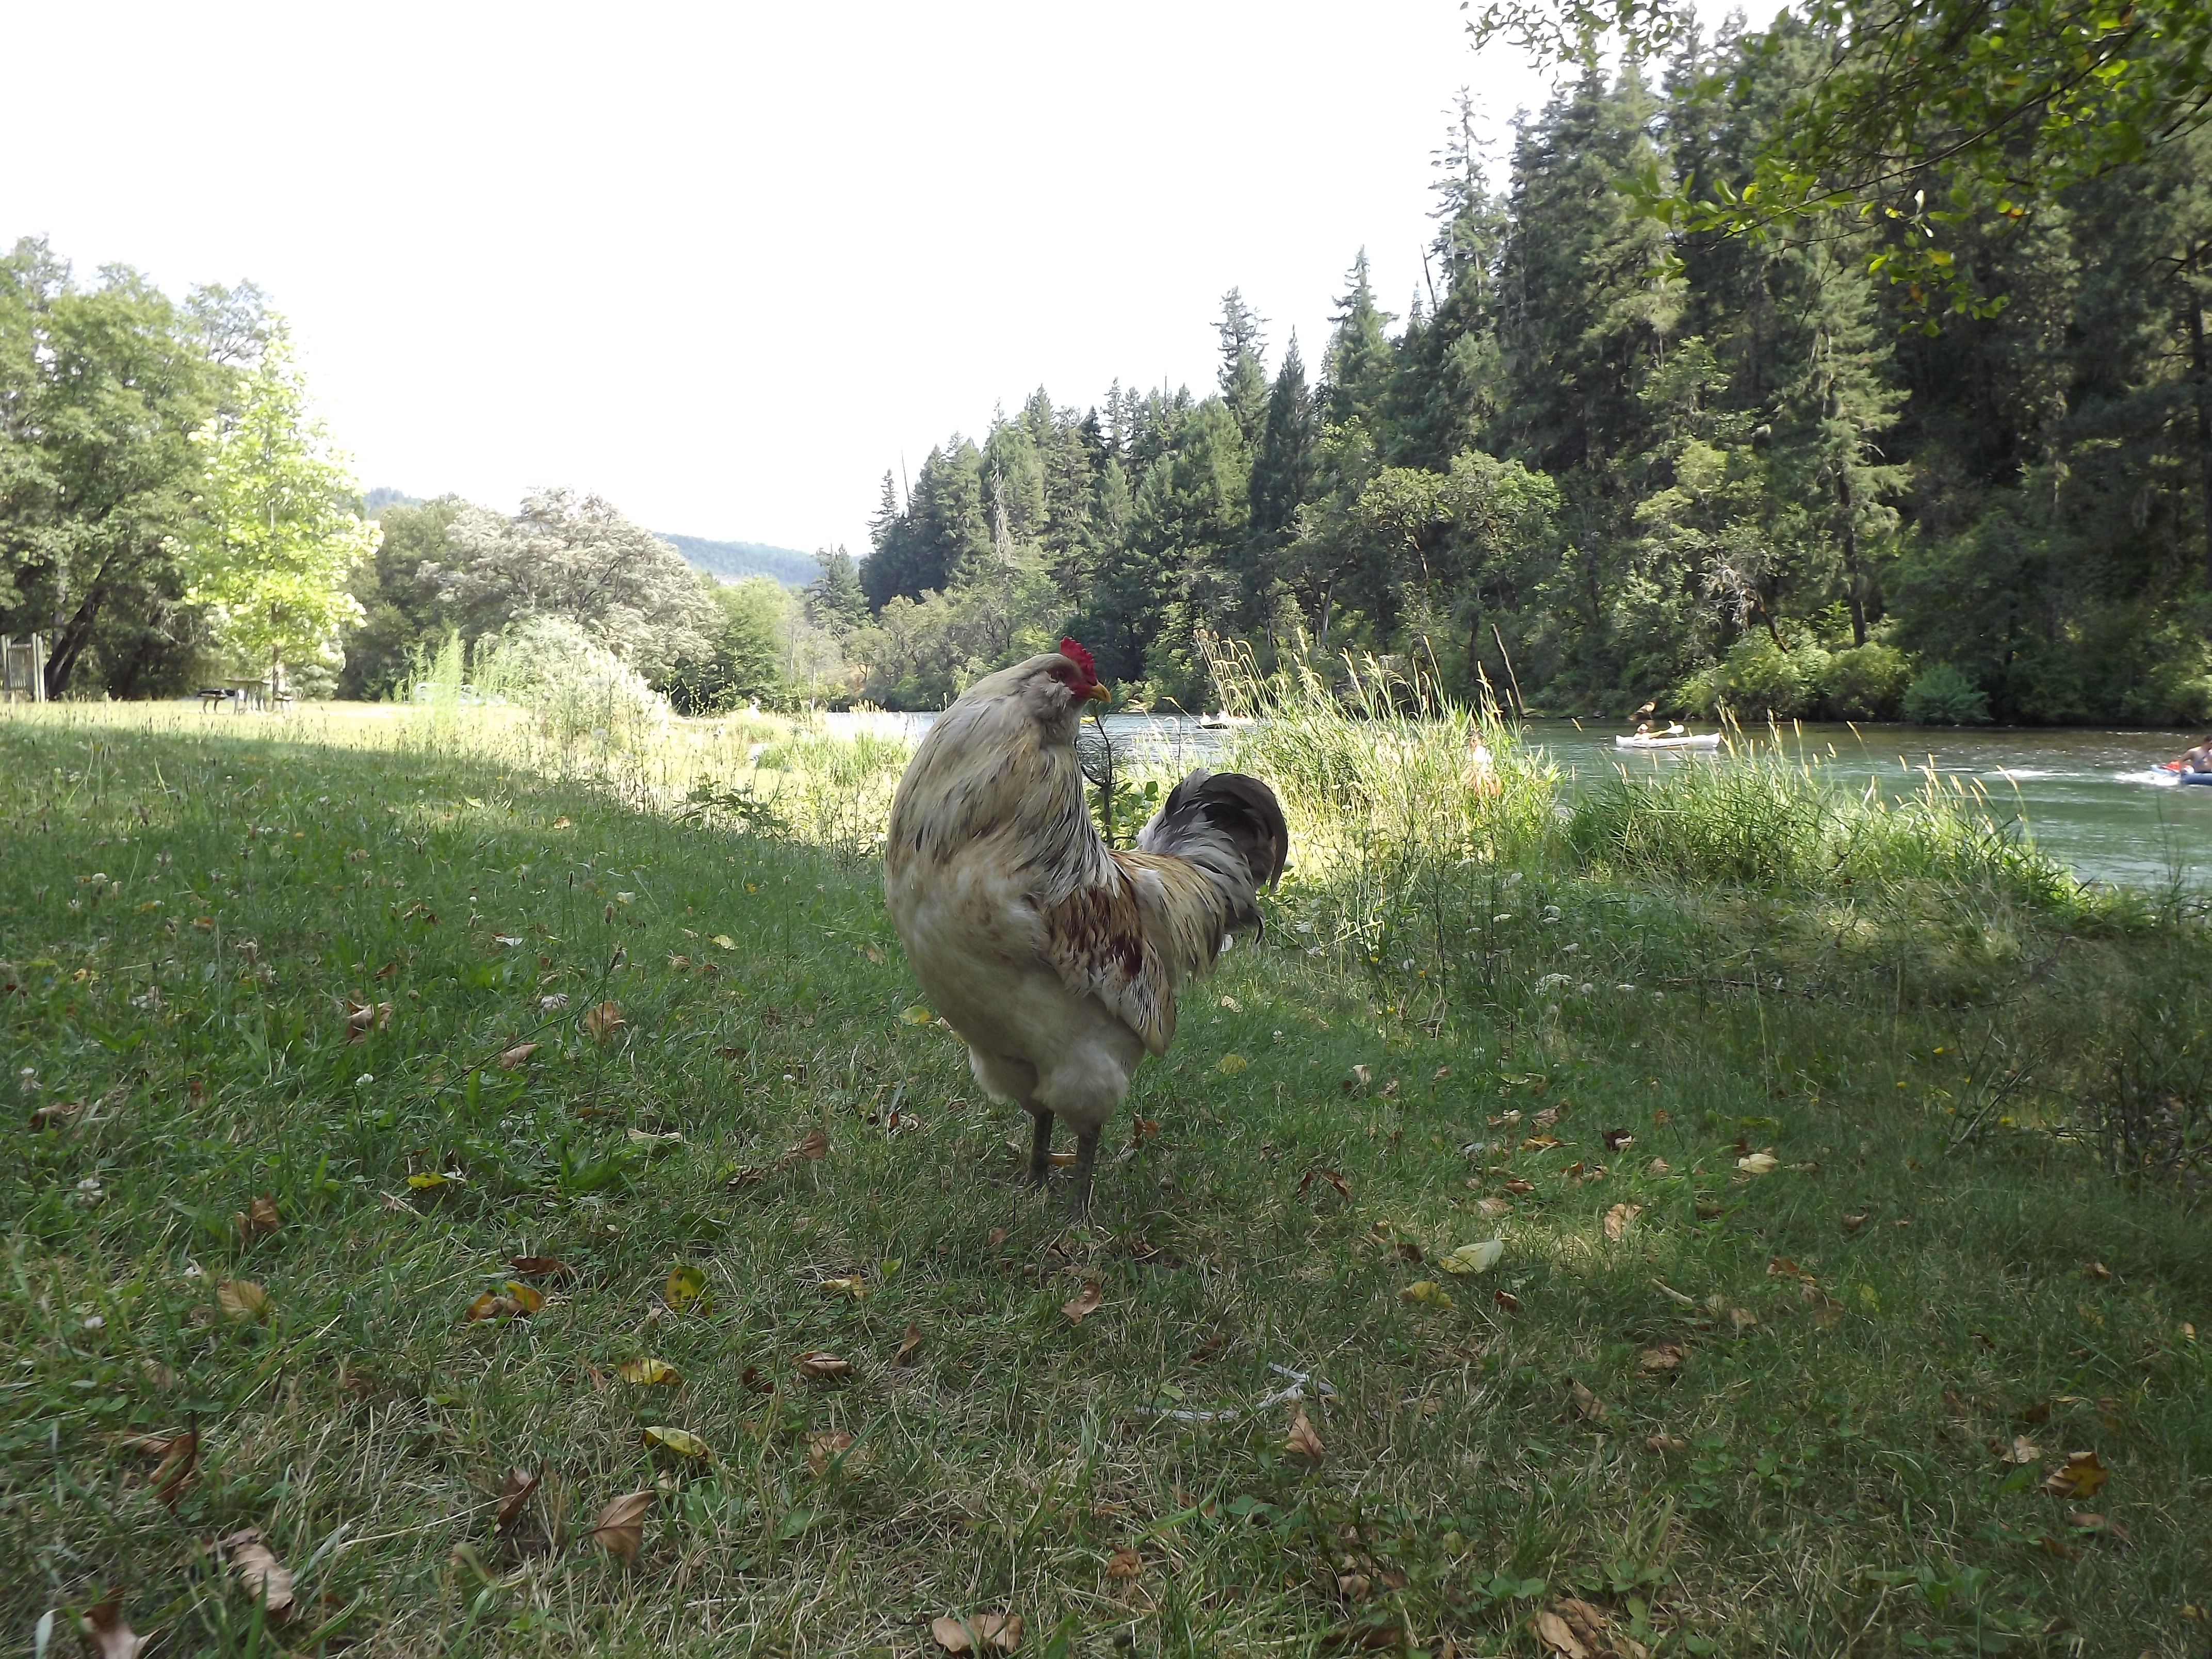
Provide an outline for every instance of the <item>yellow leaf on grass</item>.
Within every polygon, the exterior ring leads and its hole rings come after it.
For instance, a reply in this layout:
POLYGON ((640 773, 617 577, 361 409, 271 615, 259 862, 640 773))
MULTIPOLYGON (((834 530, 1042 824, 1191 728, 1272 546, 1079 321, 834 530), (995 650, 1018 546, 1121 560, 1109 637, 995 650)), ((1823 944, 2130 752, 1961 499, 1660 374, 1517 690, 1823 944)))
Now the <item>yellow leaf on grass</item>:
POLYGON ((684 1430, 671 1426, 653 1425, 646 1427, 641 1434, 646 1447, 663 1449, 686 1459, 702 1460, 710 1455, 707 1444, 696 1436, 684 1430))
POLYGON ((1778 1159, 1770 1153, 1761 1152, 1750 1154, 1737 1160, 1736 1166, 1739 1170, 1755 1176, 1763 1176, 1771 1173, 1779 1167, 1778 1159))
POLYGON ((226 1279, 218 1285, 216 1292, 218 1305, 226 1315, 234 1318, 264 1319, 270 1314, 271 1304, 264 1287, 257 1282, 245 1279, 226 1279))
MULTIPOLYGON (((1504 1248, 1502 1238, 1461 1245, 1441 1258, 1440 1264, 1446 1272, 1457 1275, 1480 1274, 1496 1266, 1502 1258, 1504 1248)), ((1501 1204, 1501 1209, 1510 1208, 1501 1204)))
POLYGON ((625 1382, 643 1386, 674 1384, 681 1381, 680 1374, 676 1367, 657 1358, 646 1357, 623 1362, 616 1367, 617 1375, 625 1382))
POLYGON ((727 934, 717 934, 713 936, 710 942, 719 948, 725 950, 732 950, 737 947, 734 939, 727 934))
POLYGON ((933 1017, 927 1008, 920 1005, 915 1005, 903 1009, 899 1016, 902 1022, 913 1026, 925 1026, 930 1024, 933 1017))
POLYGON ((1249 1063, 1243 1056, 1235 1052, 1223 1054, 1216 1067, 1222 1075, 1234 1076, 1247 1070, 1249 1063))
POLYGON ((683 1312, 701 1303, 705 1292, 705 1279, 698 1267, 688 1264, 678 1264, 667 1275, 663 1289, 664 1300, 672 1311, 683 1312))
POLYGON ((262 1601, 271 1619, 281 1619, 290 1610, 295 1598, 292 1575, 266 1547, 261 1529, 249 1526, 228 1535, 217 1544, 234 1574, 253 1598, 262 1601))
POLYGON ((1400 1292, 1400 1300, 1449 1308, 1453 1305, 1452 1297, 1434 1280, 1420 1280, 1405 1286, 1400 1292))
POLYGON ((1061 1312, 1072 1322, 1079 1322, 1099 1308, 1103 1303, 1103 1292, 1098 1280, 1085 1281, 1077 1297, 1062 1304, 1061 1312))
POLYGON ((596 1041, 604 1042, 617 1029, 627 1024, 617 1004, 611 1000, 604 1000, 586 1010, 582 1018, 586 1032, 596 1041))
POLYGON ((1000 1651, 1011 1653, 1019 1644, 1024 1621, 1018 1614, 992 1613, 964 1617, 941 1616, 931 1621, 932 1636, 946 1652, 959 1655, 979 1651, 981 1648, 996 1647, 1000 1651))
POLYGON ((863 1299, 866 1295, 865 1276, 856 1273, 848 1276, 830 1279, 822 1282, 821 1288, 825 1293, 848 1295, 856 1300, 863 1299))
POLYGON ((1642 1212, 1642 1206, 1622 1202, 1612 1206, 1605 1214, 1603 1225, 1607 1240, 1618 1242, 1642 1212))
POLYGON ((2078 1451, 2069 1454, 2066 1463, 2046 1478, 2043 1484, 2044 1490, 2062 1496, 2071 1498, 2087 1498, 2094 1494, 2107 1480, 2110 1472, 2102 1465, 2094 1451, 2078 1451))
POLYGON ((652 1490, 643 1490, 620 1496, 605 1507, 587 1536, 594 1545, 612 1553, 627 1565, 633 1563, 641 1547, 644 1518, 655 1499, 652 1490))
POLYGON ((1285 1444, 1287 1452, 1318 1462, 1325 1456, 1325 1447, 1302 1407, 1295 1408, 1285 1444))
POLYGON ((448 1184, 451 1177, 437 1172, 424 1172, 408 1176, 405 1179, 408 1186, 414 1190, 425 1192, 436 1190, 448 1184))

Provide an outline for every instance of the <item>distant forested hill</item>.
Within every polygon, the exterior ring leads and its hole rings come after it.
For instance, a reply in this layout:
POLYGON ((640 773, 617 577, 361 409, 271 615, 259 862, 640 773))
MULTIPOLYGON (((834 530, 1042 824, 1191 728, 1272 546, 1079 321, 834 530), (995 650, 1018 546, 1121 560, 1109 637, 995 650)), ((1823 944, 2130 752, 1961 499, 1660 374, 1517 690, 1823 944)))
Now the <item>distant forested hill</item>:
POLYGON ((767 575, 788 586, 803 586, 821 574, 812 556, 793 550, 747 542, 721 541, 659 532, 660 538, 674 545, 690 564, 728 580, 752 575, 767 575))

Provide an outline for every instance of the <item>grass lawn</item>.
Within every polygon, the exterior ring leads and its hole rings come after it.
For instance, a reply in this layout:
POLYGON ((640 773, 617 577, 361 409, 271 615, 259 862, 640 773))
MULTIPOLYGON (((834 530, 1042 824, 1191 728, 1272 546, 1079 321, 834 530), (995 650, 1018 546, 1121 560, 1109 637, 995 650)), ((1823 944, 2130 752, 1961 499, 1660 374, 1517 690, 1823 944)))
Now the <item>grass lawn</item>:
POLYGON ((2191 920, 2084 923, 1955 914, 1837 948, 1820 907, 1532 874, 1497 903, 1485 975, 1428 1015, 1322 945, 1338 896, 1316 875, 1287 884, 1267 931, 1185 997, 1181 1033, 1111 1126, 1088 1228, 1017 1184, 1026 1121, 981 1097, 957 1043, 918 1003, 867 862, 615 805, 607 794, 298 721, 157 719, 121 708, 0 717, 0 1035, 8 1054, 0 1236, 0 1599, 9 1644, 76 1650, 76 1619, 110 1594, 152 1654, 935 1654, 934 1619, 1018 1613, 1024 1653, 1249 1655, 1413 1648, 1436 1654, 2203 1654, 2212 1629, 2212 1405, 2205 1393, 2212 1248, 2197 1188, 2120 1182, 2053 1116, 2088 1077, 2078 1044, 2007 1097, 1991 1063, 2108 992, 2197 1048, 2212 953, 2191 920), (290 1607, 271 1618, 249 1587, 263 1550, 289 1575, 290 1607))

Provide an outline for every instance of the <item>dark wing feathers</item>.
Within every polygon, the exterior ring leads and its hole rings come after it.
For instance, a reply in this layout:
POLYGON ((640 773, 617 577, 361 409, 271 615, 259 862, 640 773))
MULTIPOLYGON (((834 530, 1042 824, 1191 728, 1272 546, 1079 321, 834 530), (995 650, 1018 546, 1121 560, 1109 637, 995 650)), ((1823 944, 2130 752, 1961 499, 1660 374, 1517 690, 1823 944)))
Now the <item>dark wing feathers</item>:
POLYGON ((1158 854, 1177 854, 1208 830, 1225 838, 1243 859, 1255 889, 1273 885, 1284 870, 1288 848, 1287 826, 1275 794, 1264 782, 1243 774, 1211 774, 1201 767, 1179 783, 1138 839, 1140 848, 1158 854))

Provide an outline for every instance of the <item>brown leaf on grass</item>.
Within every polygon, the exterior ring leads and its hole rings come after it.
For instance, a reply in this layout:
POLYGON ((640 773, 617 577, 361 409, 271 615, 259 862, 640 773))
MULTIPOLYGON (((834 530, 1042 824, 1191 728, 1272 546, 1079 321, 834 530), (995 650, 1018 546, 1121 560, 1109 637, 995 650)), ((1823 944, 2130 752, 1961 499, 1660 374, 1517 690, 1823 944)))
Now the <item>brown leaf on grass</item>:
POLYGON ((798 1372, 804 1379, 818 1382, 842 1380, 850 1376, 852 1370, 850 1362, 829 1351, 814 1351, 801 1355, 797 1363, 798 1372))
POLYGON ((1790 1278, 1808 1285, 1814 1283, 1814 1275, 1787 1257, 1777 1255, 1770 1258, 1766 1271, 1769 1277, 1790 1278))
POLYGON ((2101 1514, 2081 1510, 2069 1510, 2065 1517, 2067 1526, 2082 1534, 2110 1537, 2123 1544, 2132 1544, 2131 1535, 2123 1525, 2101 1514))
POLYGON ((1371 1074, 1370 1067, 1364 1064, 1356 1064, 1351 1068, 1352 1077, 1343 1084, 1347 1091, 1355 1085, 1364 1091, 1371 1086, 1371 1074))
POLYGON ((248 1526, 221 1540, 216 1547, 223 1553, 233 1572, 252 1596, 263 1601, 270 1619, 283 1619, 295 1602, 292 1576, 264 1544, 262 1530, 248 1526))
POLYGON ((1508 1200, 1492 1197, 1486 1197, 1477 1200, 1476 1206, 1479 1214, 1486 1219, 1497 1220, 1511 1212, 1513 1206, 1508 1200))
POLYGON ((2081 1270, 2083 1279, 2094 1280, 2110 1280, 2112 1277, 2112 1271, 2100 1261, 2091 1261, 2081 1270))
POLYGON ((1863 1228, 1869 1218, 1863 1213, 1846 1213, 1840 1218, 1840 1224, 1846 1232, 1855 1232, 1863 1228))
POLYGON ((1071 1322, 1079 1323, 1103 1305, 1103 1294, 1099 1281, 1087 1280, 1083 1285, 1077 1297, 1062 1304, 1061 1312, 1071 1322))
POLYGON ((2039 1462, 2043 1455, 2041 1449, 2024 1436, 2014 1435, 2008 1447, 2002 1442, 1991 1442, 2001 1461, 2015 1465, 2033 1465, 2039 1462))
POLYGON ((101 1659, 136 1659, 138 1653, 149 1639, 133 1633, 122 1613, 119 1594, 112 1590, 103 1601, 88 1609, 79 1622, 82 1629, 101 1659))
POLYGON ((511 1070, 518 1069, 527 1064, 541 1045, 534 1041, 516 1045, 501 1052, 496 1062, 501 1068, 511 1070))
POLYGON ((1537 1134, 1525 1138, 1522 1143, 1522 1150, 1540 1151, 1562 1145, 1559 1138, 1547 1134, 1537 1134))
POLYGON ((1319 1462, 1326 1455, 1326 1449, 1301 1405, 1295 1408, 1284 1447, 1288 1453, 1319 1462))
POLYGON ((1621 1201, 1612 1206, 1605 1214, 1603 1224, 1605 1234, 1609 1241, 1619 1242, 1641 1213, 1643 1206, 1621 1201))
POLYGON ((1734 1327, 1739 1334, 1759 1324, 1759 1317, 1748 1310, 1740 1307, 1734 1307, 1729 1310, 1729 1317, 1734 1327))
POLYGON ((818 1160, 825 1157, 829 1146, 826 1131, 817 1126, 800 1140, 787 1149, 781 1162, 787 1166, 796 1162, 818 1160))
POLYGON ((937 1644, 950 1654, 966 1654, 993 1647, 1010 1654, 1019 1644, 1024 1621, 1019 1614, 993 1613, 961 1617, 940 1616, 932 1621, 931 1632, 937 1644))
POLYGON ((216 1286, 217 1303, 222 1312, 231 1318, 265 1319, 270 1314, 271 1305, 264 1288, 257 1282, 245 1279, 225 1279, 216 1286))
POLYGON ((1660 1455, 1677 1454, 1688 1449, 1688 1443, 1676 1437, 1662 1432, 1648 1436, 1644 1443, 1647 1450, 1660 1455))
POLYGON ((1516 1178, 1505 1182, 1501 1190, 1515 1195, 1526 1195, 1535 1191, 1534 1183, 1523 1179, 1516 1178))
POLYGON ((183 1485, 195 1468, 199 1439, 195 1430, 169 1435, 143 1437, 131 1443, 132 1449, 159 1461, 152 1479, 152 1487, 158 1499, 167 1507, 174 1508, 183 1485))
POLYGON ((1577 1637, 1564 1618, 1552 1610, 1542 1610, 1536 1614, 1534 1623, 1534 1632, 1547 1651, 1564 1659, 1591 1659, 1591 1651, 1577 1637))
POLYGON ((623 1495, 605 1506, 586 1536, 594 1545, 617 1556, 626 1566, 632 1564, 641 1548, 644 1521, 654 1501, 654 1492, 648 1488, 623 1495))
POLYGON ((1316 1180, 1322 1180, 1334 1188, 1340 1197, 1347 1200, 1352 1198, 1352 1189, 1349 1182, 1336 1170, 1326 1169, 1314 1169, 1306 1172, 1300 1181, 1297 1192, 1299 1197, 1304 1198, 1316 1180))
POLYGON ((1146 1140, 1158 1134, 1160 1127, 1156 1120, 1139 1115, 1134 1117, 1132 1127, 1131 1146, 1140 1146, 1146 1140))
POLYGON ((253 1199, 246 1210, 236 1213, 233 1220, 242 1239, 249 1242, 255 1237, 276 1231, 281 1227, 281 1221, 271 1195, 263 1194, 253 1199))
POLYGON ((544 1255, 524 1255, 508 1259, 507 1266, 520 1277, 565 1280, 574 1277, 574 1270, 560 1259, 544 1255))
POLYGON ((1142 1571, 1142 1559, 1137 1550, 1128 1546, 1116 1547, 1105 1564, 1105 1573, 1108 1579, 1121 1582, 1131 1582, 1139 1577, 1142 1571))
POLYGON ((1601 1426, 1608 1421, 1609 1412, 1605 1403, 1578 1379, 1569 1377, 1570 1400, 1572 1411, 1577 1418, 1601 1426))
POLYGON ((807 1462, 811 1472, 817 1478, 823 1477, 842 1457, 846 1468, 858 1468, 863 1455, 854 1449, 855 1440, 852 1433, 842 1431, 830 1431, 810 1434, 807 1437, 807 1462))
POLYGON ((501 1291, 486 1291, 480 1294, 465 1309, 464 1322, 473 1322, 489 1319, 507 1318, 533 1314, 544 1307, 543 1295, 530 1286, 509 1280, 501 1291))
POLYGON ((595 1042, 604 1042, 619 1028, 625 1024, 626 1021, 617 1004, 611 1000, 601 1001, 586 1011, 582 1018, 584 1027, 595 1042))
POLYGON ((1671 1172, 1671 1166, 1662 1158, 1654 1158, 1645 1170, 1646 1174, 1652 1176, 1662 1176, 1671 1172))
POLYGON ((910 1322, 902 1340, 892 1355, 890 1363, 896 1367, 906 1367, 915 1363, 922 1339, 916 1323, 910 1322))
POLYGON ((623 1362, 616 1367, 616 1373, 624 1382, 641 1386, 672 1385, 681 1382, 680 1374, 676 1367, 657 1358, 645 1357, 623 1362))
POLYGON ((1515 1295, 1501 1289, 1493 1291, 1492 1301, 1501 1310, 1509 1315, 1516 1316, 1521 1312, 1522 1304, 1515 1295))
POLYGON ((510 1468, 500 1489, 495 1518, 495 1527, 502 1531, 512 1526, 520 1516, 529 1498, 539 1484, 539 1475, 518 1468, 510 1468))
POLYGON ((1601 1133, 1601 1139, 1608 1152, 1618 1152, 1632 1144, 1635 1137, 1632 1132, 1626 1127, 1604 1129, 1601 1133))
POLYGON ((1686 1357, 1686 1352, 1680 1344, 1666 1342, 1655 1345, 1643 1351, 1638 1357, 1639 1368, 1649 1372, 1671 1372, 1680 1369, 1686 1357))
POLYGON ((1188 1359, 1194 1363, 1202 1363, 1209 1361, 1217 1357, 1226 1345, 1229 1339, 1225 1332, 1217 1330, 1207 1336, 1189 1353, 1188 1359))
POLYGON ((2110 1472, 2101 1464, 2094 1450, 2069 1452, 2065 1464, 2051 1474, 2042 1484, 2045 1491, 2066 1498, 2087 1498, 2092 1496, 2106 1482, 2110 1472))
POLYGON ((82 1102, 59 1101, 45 1103, 33 1109, 29 1116, 29 1127, 34 1131, 59 1127, 73 1120, 85 1110, 85 1103, 82 1102))

